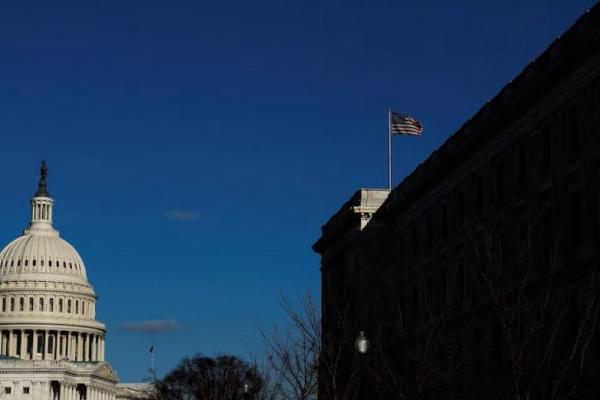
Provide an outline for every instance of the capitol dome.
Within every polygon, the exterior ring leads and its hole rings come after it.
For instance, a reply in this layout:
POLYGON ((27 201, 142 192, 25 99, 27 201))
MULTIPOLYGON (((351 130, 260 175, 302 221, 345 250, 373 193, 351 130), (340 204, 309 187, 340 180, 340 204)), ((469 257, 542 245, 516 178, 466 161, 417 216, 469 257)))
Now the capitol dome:
POLYGON ((52 274, 56 274, 64 278, 70 278, 86 281, 85 267, 80 256, 74 248, 67 242, 56 235, 54 236, 33 234, 29 233, 21 236, 14 240, 5 247, 0 254, 0 275, 6 276, 12 274, 34 274, 39 273, 52 274))
POLYGON ((30 201, 31 209, 29 225, 23 230, 22 235, 6 245, 0 253, 0 355, 29 360, 65 360, 91 362, 104 361, 105 325, 95 319, 96 294, 87 279, 84 262, 74 247, 60 237, 59 233, 53 226, 53 200, 47 190, 47 169, 43 162, 38 190, 30 201))

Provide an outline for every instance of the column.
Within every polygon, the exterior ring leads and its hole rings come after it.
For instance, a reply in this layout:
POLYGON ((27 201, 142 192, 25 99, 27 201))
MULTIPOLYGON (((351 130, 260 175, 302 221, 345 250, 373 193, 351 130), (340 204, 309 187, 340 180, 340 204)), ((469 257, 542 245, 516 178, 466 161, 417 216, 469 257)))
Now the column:
POLYGON ((27 338, 24 330, 21 330, 20 333, 21 340, 20 353, 20 357, 21 359, 25 359, 26 355, 26 350, 27 338))
POLYGON ((42 351, 43 355, 42 359, 47 359, 48 351, 48 346, 49 332, 47 329, 45 332, 44 343, 44 345, 42 351))
POLYGON ((50 393, 50 386, 49 381, 42 381, 40 387, 41 392, 42 394, 41 398, 44 399, 51 399, 52 397, 50 393))
POLYGON ((12 336, 13 335, 13 331, 11 330, 8 331, 7 348, 7 354, 8 356, 12 356, 13 352, 12 351, 13 342, 14 340, 12 336))
POLYGON ((59 359, 58 346, 60 336, 60 332, 58 331, 55 332, 54 341, 53 358, 54 360, 58 360, 59 359))
POLYGON ((75 334, 74 332, 70 332, 69 335, 69 359, 71 360, 75 360, 76 349, 75 348, 75 341, 76 339, 75 334))
POLYGON ((88 343, 88 334, 82 334, 82 361, 88 361, 88 350, 89 352, 88 343))
POLYGON ((97 335, 92 335, 91 338, 91 361, 96 361, 97 359, 97 353, 96 349, 97 341, 97 335))
POLYGON ((33 337, 32 341, 32 345, 31 360, 36 359, 37 353, 38 344, 37 339, 37 335, 35 330, 33 330, 32 333, 33 337))
POLYGON ((100 357, 99 361, 104 361, 105 353, 105 338, 103 335, 100 339, 100 357))
POLYGON ((59 333, 60 343, 61 343, 60 347, 60 351, 59 358, 67 357, 66 348, 66 338, 63 331, 60 331, 59 333))
POLYGON ((79 361, 83 361, 83 335, 82 333, 78 333, 77 338, 77 360, 79 361))

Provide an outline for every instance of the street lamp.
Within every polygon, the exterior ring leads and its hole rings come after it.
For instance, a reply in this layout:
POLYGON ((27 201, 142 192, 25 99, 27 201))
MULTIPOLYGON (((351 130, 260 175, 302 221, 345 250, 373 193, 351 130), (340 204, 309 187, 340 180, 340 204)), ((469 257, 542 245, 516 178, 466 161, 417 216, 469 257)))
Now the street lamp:
POLYGON ((369 342, 365 335, 365 331, 360 331, 354 342, 355 349, 361 354, 366 354, 368 350, 369 346, 369 342))
POLYGON ((245 400, 249 399, 249 392, 250 386, 248 382, 244 382, 243 387, 243 399, 245 400))

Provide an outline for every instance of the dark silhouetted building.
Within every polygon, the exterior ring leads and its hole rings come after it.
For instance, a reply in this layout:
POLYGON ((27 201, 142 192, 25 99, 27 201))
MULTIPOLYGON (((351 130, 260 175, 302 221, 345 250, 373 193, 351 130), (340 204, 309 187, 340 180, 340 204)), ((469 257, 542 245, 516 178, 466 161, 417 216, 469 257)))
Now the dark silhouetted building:
POLYGON ((595 6, 543 52, 393 190, 359 189, 322 228, 322 235, 312 248, 321 255, 323 338, 337 344, 342 362, 336 377, 327 377, 322 360, 320 385, 322 398, 333 398, 325 392, 331 380, 336 379, 337 394, 342 395, 360 375, 359 398, 395 397, 380 387, 394 380, 392 374, 413 374, 421 366, 424 383, 408 382, 413 378, 399 378, 410 398, 516 398, 515 391, 526 390, 534 398, 547 398, 554 389, 560 399, 573 389, 577 399, 600 398, 598 334, 592 334, 597 316, 595 277, 599 266, 600 222, 600 6, 595 6), (351 344, 359 331, 364 331, 371 345, 358 374, 354 371, 357 358, 351 344), (419 347, 429 337, 434 366, 427 366, 419 347), (515 388, 514 379, 536 382, 533 388, 515 388), (506 349, 523 349, 525 361, 506 349), (437 329, 444 334, 431 338, 427 331, 437 329), (515 316, 513 326, 501 326, 515 316), (496 298, 490 294, 490 287, 498 292, 496 298), (553 389, 551 380, 562 382, 553 389), (522 369, 523 377, 513 376, 522 369), (414 392, 421 383, 422 392, 414 392))

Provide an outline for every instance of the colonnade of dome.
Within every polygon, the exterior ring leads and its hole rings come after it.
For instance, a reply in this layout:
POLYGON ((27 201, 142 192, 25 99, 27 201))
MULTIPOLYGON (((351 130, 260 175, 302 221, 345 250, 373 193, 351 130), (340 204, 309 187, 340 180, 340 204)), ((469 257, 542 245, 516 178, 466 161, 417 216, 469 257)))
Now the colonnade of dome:
POLYGON ((85 332, 49 329, 41 329, 32 327, 31 329, 0 329, 0 355, 29 360, 61 360, 66 359, 74 361, 103 361, 105 348, 104 335, 91 332, 85 332))

